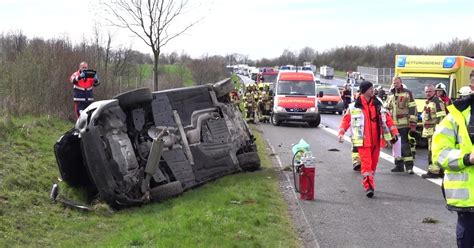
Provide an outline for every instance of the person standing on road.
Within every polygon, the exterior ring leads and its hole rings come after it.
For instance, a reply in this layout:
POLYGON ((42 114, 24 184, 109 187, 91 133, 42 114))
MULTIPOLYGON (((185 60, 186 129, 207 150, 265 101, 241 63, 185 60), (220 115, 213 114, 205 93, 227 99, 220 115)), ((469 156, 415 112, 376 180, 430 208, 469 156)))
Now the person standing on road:
POLYGON ((360 84, 360 96, 350 105, 348 110, 342 120, 338 137, 340 142, 342 143, 346 131, 351 128, 353 146, 358 148, 361 164, 362 184, 366 192, 366 197, 373 198, 375 187, 374 176, 380 153, 380 148, 387 140, 394 144, 398 139, 399 133, 387 111, 382 107, 382 103, 378 98, 374 96, 374 92, 372 83, 365 81, 360 84))
POLYGON ((432 147, 431 143, 434 132, 436 126, 446 114, 444 102, 436 96, 435 89, 434 85, 428 85, 424 87, 427 100, 423 112, 423 118, 422 116, 423 126, 422 136, 428 140, 428 172, 422 175, 422 178, 436 178, 440 177, 441 173, 439 165, 435 162, 433 164, 431 157, 432 151, 432 147))
POLYGON ((396 76, 393 80, 392 88, 386 102, 386 107, 391 113, 394 122, 400 134, 401 140, 401 148, 402 158, 395 159, 395 167, 390 171, 395 172, 404 172, 404 167, 405 165, 406 172, 410 174, 414 174, 413 170, 414 160, 412 152, 409 145, 408 136, 409 132, 416 132, 417 118, 416 113, 417 115, 416 105, 412 93, 402 85, 402 81, 400 77, 396 76))
MULTIPOLYGON (((449 113, 440 123, 436 128, 433 138, 433 160, 437 162, 443 167, 445 171, 443 184, 444 194, 447 204, 447 208, 452 211, 456 211, 458 215, 456 231, 457 243, 458 247, 474 247, 474 148, 473 144, 474 138, 474 95, 456 101, 451 105, 447 107, 449 113)), ((474 90, 474 70, 470 75, 470 84, 471 90, 474 90)))
POLYGON ((81 112, 86 108, 94 101, 93 94, 93 88, 98 86, 100 84, 97 75, 94 71, 88 71, 88 62, 80 62, 79 69, 70 76, 70 81, 73 85, 74 95, 74 110, 77 118, 79 117, 81 112))

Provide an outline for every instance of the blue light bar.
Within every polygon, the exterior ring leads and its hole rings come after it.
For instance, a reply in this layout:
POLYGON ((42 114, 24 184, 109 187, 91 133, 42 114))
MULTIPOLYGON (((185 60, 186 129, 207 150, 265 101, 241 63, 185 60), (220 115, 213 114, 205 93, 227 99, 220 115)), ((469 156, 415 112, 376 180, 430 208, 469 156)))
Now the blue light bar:
POLYGON ((404 56, 399 56, 397 60, 397 67, 405 67, 406 61, 406 57, 404 56))
POLYGON ((455 65, 456 61, 456 58, 454 57, 446 57, 444 60, 443 64, 443 68, 451 68, 455 65))

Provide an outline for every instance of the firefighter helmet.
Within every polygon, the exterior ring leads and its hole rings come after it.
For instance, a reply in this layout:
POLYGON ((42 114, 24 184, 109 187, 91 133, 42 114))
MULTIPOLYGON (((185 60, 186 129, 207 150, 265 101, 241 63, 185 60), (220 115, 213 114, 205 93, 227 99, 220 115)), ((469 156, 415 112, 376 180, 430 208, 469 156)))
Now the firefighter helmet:
POLYGON ((441 90, 445 92, 446 94, 446 88, 445 84, 441 83, 438 83, 435 87, 435 89, 436 91, 441 90))
POLYGON ((464 86, 460 88, 459 92, 460 96, 467 96, 471 94, 472 92, 470 86, 464 86))

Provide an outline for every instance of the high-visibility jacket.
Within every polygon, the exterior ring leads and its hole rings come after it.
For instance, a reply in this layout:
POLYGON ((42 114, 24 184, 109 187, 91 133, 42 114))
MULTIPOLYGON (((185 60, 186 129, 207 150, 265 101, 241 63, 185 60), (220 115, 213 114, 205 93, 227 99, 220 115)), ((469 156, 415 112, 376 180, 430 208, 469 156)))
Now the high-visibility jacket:
POLYGON ((410 124, 416 126, 418 120, 417 115, 416 104, 413 97, 412 92, 404 88, 402 88, 398 90, 392 88, 390 96, 388 95, 386 103, 386 107, 391 113, 394 122, 397 128, 402 128, 409 127, 410 124))
POLYGON ((433 97, 427 100, 425 105, 424 108, 422 116, 423 127, 422 136, 425 137, 430 137, 433 135, 436 124, 438 124, 445 115, 446 117, 445 105, 444 107, 444 102, 436 96, 433 96, 433 97))
POLYGON ((94 101, 93 94, 93 88, 95 83, 97 83, 97 79, 93 78, 85 78, 77 80, 81 72, 79 70, 75 72, 70 76, 70 82, 74 84, 74 101, 94 101))
POLYGON ((470 165, 469 156, 473 149, 471 138, 466 125, 469 121, 472 100, 467 99, 456 102, 452 105, 448 106, 449 114, 437 126, 433 136, 432 149, 432 157, 433 161, 437 161, 445 170, 444 181, 444 188, 448 209, 456 211, 465 211, 474 212, 474 165, 470 165))
POLYGON ((382 102, 374 96, 368 104, 364 97, 358 97, 355 102, 350 104, 349 109, 343 117, 340 127, 339 134, 344 134, 351 127, 351 136, 353 147, 369 147, 373 145, 383 145, 387 141, 392 140, 393 136, 398 135, 398 130, 394 125, 390 115, 382 106, 382 102), (380 144, 374 143, 375 142, 380 142, 380 144))

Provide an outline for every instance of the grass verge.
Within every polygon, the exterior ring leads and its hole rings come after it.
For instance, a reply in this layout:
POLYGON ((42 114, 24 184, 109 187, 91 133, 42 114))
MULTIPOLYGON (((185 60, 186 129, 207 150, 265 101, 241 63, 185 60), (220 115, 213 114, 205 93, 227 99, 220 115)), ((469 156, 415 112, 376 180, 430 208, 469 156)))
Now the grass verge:
POLYGON ((334 76, 342 78, 346 78, 347 74, 346 76, 346 72, 342 71, 339 71, 335 70, 334 75, 334 76))
MULTIPOLYGON (((240 173, 224 177, 192 190, 185 192, 182 196, 160 204, 151 204, 112 213, 99 205, 99 210, 89 213, 71 210, 49 201, 48 194, 51 184, 56 181, 59 174, 52 149, 53 144, 60 135, 71 127, 72 123, 53 119, 28 117, 6 122, 0 118, 0 169, 0 247, 18 246, 29 247, 120 247, 129 246, 162 247, 294 247, 301 246, 296 235, 284 201, 278 189, 278 173, 272 168, 264 142, 258 132, 254 130, 263 167, 261 171, 250 173, 240 173)), ((80 199, 84 193, 61 184, 62 194, 80 199)))

